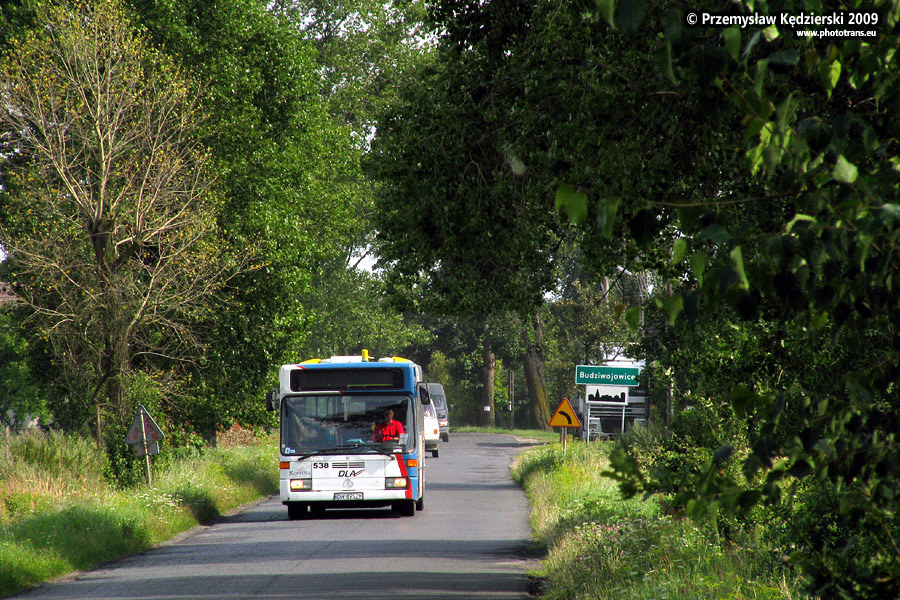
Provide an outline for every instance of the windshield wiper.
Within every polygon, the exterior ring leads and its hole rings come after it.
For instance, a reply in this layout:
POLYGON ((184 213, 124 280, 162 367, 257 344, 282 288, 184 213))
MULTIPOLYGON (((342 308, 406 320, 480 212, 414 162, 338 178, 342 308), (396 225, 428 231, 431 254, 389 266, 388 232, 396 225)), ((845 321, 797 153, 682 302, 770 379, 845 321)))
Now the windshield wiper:
POLYGON ((318 450, 304 454, 299 456, 298 459, 301 460, 314 456, 325 455, 332 453, 335 449, 333 447, 328 449, 324 449, 318 450))
POLYGON ((365 449, 367 453, 377 453, 389 456, 393 456, 394 452, 364 443, 356 443, 340 445, 333 448, 336 450, 356 450, 365 449))

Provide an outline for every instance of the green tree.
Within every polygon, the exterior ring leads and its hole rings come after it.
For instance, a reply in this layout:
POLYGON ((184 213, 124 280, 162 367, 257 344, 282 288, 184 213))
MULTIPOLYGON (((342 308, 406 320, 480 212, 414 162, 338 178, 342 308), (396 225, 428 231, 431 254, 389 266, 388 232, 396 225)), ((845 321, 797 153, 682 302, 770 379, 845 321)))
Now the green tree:
MULTIPOLYGON (((897 249, 897 2, 702 2, 692 10, 734 14, 822 13, 861 10, 878 22, 874 37, 803 37, 782 22, 766 29, 687 27, 683 8, 646 0, 509 4, 446 0, 433 9, 445 32, 434 69, 422 71, 403 103, 417 108, 384 121, 385 140, 413 122, 421 140, 408 136, 409 153, 382 154, 400 169, 386 178, 404 182, 386 213, 396 226, 385 231, 425 233, 387 248, 398 292, 440 303, 446 289, 471 290, 462 300, 485 300, 470 282, 493 282, 472 274, 479 257, 496 257, 498 250, 474 245, 479 235, 493 244, 491 224, 472 209, 511 171, 532 182, 584 229, 583 251, 598 278, 615 275, 615 267, 657 271, 661 281, 643 319, 648 335, 696 317, 699 329, 681 338, 711 345, 697 369, 709 369, 723 350, 701 336, 734 331, 746 357, 762 356, 781 343, 791 344, 792 372, 775 379, 743 363, 727 377, 708 378, 701 387, 710 414, 722 418, 721 401, 728 398, 747 443, 746 454, 730 443, 710 450, 711 459, 680 500, 693 516, 724 514, 777 503, 813 473, 839 503, 841 526, 857 535, 841 548, 803 536, 796 556, 817 594, 873 597, 897 595, 897 520, 891 504, 897 493, 896 419, 898 366, 896 281, 897 249), (832 366, 838 376, 811 383, 804 376, 801 359, 832 366), (462 238, 446 235, 448 219, 467 234, 468 246, 448 252, 433 251, 422 238, 441 248, 462 238), (404 210, 403 200, 424 198, 425 215, 404 210), (741 461, 746 481, 734 480, 727 461, 741 461), (466 269, 456 270, 461 254, 478 248, 466 269), (470 210, 472 231, 455 211, 460 204, 470 210), (866 360, 838 361, 856 351, 866 360), (398 247, 421 256, 404 260, 398 247), (468 204, 453 199, 463 189, 468 204), (501 147, 508 163, 495 159, 501 147), (468 272, 466 280, 448 275, 468 272)), ((653 491, 672 479, 647 486, 633 463, 620 456, 617 464, 627 489, 653 491)), ((508 275, 501 295, 535 289, 508 275)), ((643 322, 637 306, 623 314, 635 328, 643 322)), ((509 233, 521 248, 540 247, 509 233)))
POLYGON ((624 317, 624 305, 636 302, 639 298, 625 294, 627 276, 623 272, 613 279, 605 278, 596 283, 579 278, 570 282, 562 296, 549 303, 547 362, 550 382, 548 386, 553 398, 574 397, 576 393, 574 383, 574 367, 579 364, 598 364, 608 357, 624 353, 636 337, 629 330, 624 317))
POLYGON ((0 115, 6 131, 4 156, 22 155, 26 160, 8 163, 15 193, 10 195, 7 217, 1 229, 17 296, 26 307, 32 332, 46 340, 58 372, 57 381, 72 392, 73 406, 53 411, 58 420, 67 412, 69 426, 83 421, 102 403, 120 419, 125 413, 123 381, 131 371, 162 361, 170 365, 197 361, 203 349, 202 339, 191 325, 207 313, 210 301, 223 285, 232 266, 216 245, 214 219, 217 209, 206 169, 208 155, 196 138, 200 116, 197 99, 176 67, 146 46, 145 40, 132 32, 128 15, 117 2, 90 4, 78 2, 40 9, 42 27, 16 41, 0 67, 4 105, 0 115))
MULTIPOLYGON (((404 77, 402 98, 379 122, 372 153, 372 172, 385 186, 378 205, 379 259, 392 278, 394 295, 400 303, 442 314, 489 314, 520 308, 533 310, 553 283, 553 250, 558 246, 562 228, 553 210, 535 200, 534 183, 508 146, 506 124, 500 122, 504 95, 515 95, 516 89, 503 89, 495 83, 502 54, 492 38, 465 38, 465 32, 451 32, 441 39, 440 60, 404 77), (473 50, 462 52, 458 46, 473 44, 473 50)), ((501 1, 488 4, 491 15, 516 20, 515 11, 504 11, 501 1)))
MULTIPOLYGON (((207 364, 217 366, 199 373, 200 389, 192 397, 192 409, 208 430, 238 420, 251 423, 268 421, 260 398, 280 364, 294 360, 310 340, 309 333, 336 314, 322 308, 328 301, 316 299, 316 283, 342 277, 340 271, 346 269, 347 249, 360 235, 358 154, 347 129, 334 122, 321 95, 314 49, 297 35, 294 24, 255 0, 190 0, 186 2, 132 1, 132 6, 156 47, 167 53, 193 74, 205 93, 204 105, 209 115, 204 131, 224 203, 219 219, 221 235, 227 247, 252 256, 254 269, 231 281, 229 304, 206 322, 217 342, 207 355, 207 364)), ((333 288, 345 292, 345 284, 333 288)))
MULTIPOLYGON (((690 9, 776 16, 782 10, 813 15, 858 10, 877 22, 870 37, 803 36, 782 21, 764 29, 687 27, 683 11, 666 12, 654 3, 632 0, 615 3, 598 0, 597 11, 615 32, 606 32, 621 48, 619 55, 669 81, 658 91, 692 105, 691 136, 714 135, 730 144, 714 144, 713 150, 737 150, 722 156, 722 172, 670 196, 681 238, 671 245, 672 262, 683 265, 688 286, 658 300, 663 325, 697 317, 703 324, 729 309, 745 321, 736 327, 754 353, 787 348, 785 371, 779 378, 756 369, 705 380, 705 395, 726 398, 748 437, 746 454, 728 442, 716 450, 680 500, 693 517, 744 512, 758 506, 776 506, 814 479, 834 502, 841 528, 851 534, 839 543, 810 529, 794 532, 792 560, 803 569, 815 594, 828 597, 876 598, 897 596, 900 585, 900 556, 894 543, 900 529, 894 507, 900 462, 896 440, 900 360, 895 335, 900 319, 895 278, 898 252, 897 108, 900 97, 896 30, 900 8, 896 2, 703 3, 690 9), (739 461, 746 479, 737 481, 723 474, 730 461, 739 461), (828 376, 812 381, 803 371, 816 372, 823 367, 828 376), (697 118, 703 108, 714 120, 697 118)), ((619 454, 616 465, 630 491, 665 489, 666 478, 645 481, 628 457, 619 454)), ((693 379, 724 352, 711 349, 683 376, 693 379)), ((589 211, 607 212, 606 188, 596 189, 585 202, 589 211)), ((647 208, 657 224, 667 208, 658 204, 647 208)))
POLYGON ((367 348, 372 356, 406 355, 406 348, 418 344, 428 344, 432 339, 432 335, 418 323, 393 311, 384 301, 383 283, 373 274, 342 261, 316 272, 313 282, 314 292, 303 298, 303 305, 320 317, 307 325, 307 340, 301 347, 302 356, 325 357, 331 355, 354 355, 367 348))
MULTIPOLYGON (((426 381, 440 383, 444 388, 451 417, 451 426, 460 424, 460 420, 457 415, 461 416, 463 406, 461 402, 463 395, 459 378, 455 373, 456 369, 455 361, 441 350, 434 350, 431 354, 425 373, 426 381)), ((441 340, 436 338, 435 343, 441 340)))
POLYGON ((299 35, 316 49, 315 59, 319 69, 321 96, 327 100, 331 113, 350 128, 358 147, 365 149, 375 132, 375 121, 377 113, 392 102, 394 88, 399 76, 428 54, 430 35, 425 25, 425 3, 421 0, 403 0, 395 2, 382 2, 378 0, 276 0, 271 4, 275 11, 286 16, 293 24, 299 35))
POLYGON ((521 358, 530 408, 531 418, 538 427, 549 430, 549 424, 551 417, 550 401, 548 397, 548 390, 545 363, 546 349, 543 320, 540 314, 534 316, 530 327, 523 324, 520 330, 522 346, 522 353, 521 358))
MULTIPOLYGON (((372 0, 278 0, 270 5, 272 10, 288 20, 299 38, 315 49, 314 58, 318 72, 319 92, 335 121, 348 130, 356 152, 352 160, 359 160, 367 150, 372 136, 376 113, 390 102, 398 77, 412 64, 428 56, 424 29, 424 3, 419 0, 385 3, 372 0)), ((344 186, 352 197, 347 204, 353 209, 341 216, 341 252, 315 270, 313 285, 304 297, 305 308, 319 316, 309 326, 307 346, 314 355, 333 353, 357 353, 361 347, 391 349, 395 352, 422 333, 381 301, 380 277, 357 265, 370 265, 373 236, 373 187, 355 167, 343 172, 344 186)))
POLYGON ((22 0, 6 2, 0 5, 0 48, 8 48, 14 38, 16 37, 23 31, 33 27, 37 17, 35 8, 42 0, 22 0))
POLYGON ((480 28, 457 22, 454 3, 440 3, 433 12, 436 27, 443 30, 434 61, 405 75, 398 100, 379 120, 370 163, 374 176, 381 182, 377 218, 379 264, 385 268, 394 301, 402 307, 433 314, 482 315, 483 406, 492 406, 493 351, 488 322, 491 315, 532 314, 541 305, 543 294, 554 286, 554 254, 565 231, 555 210, 543 203, 544 184, 533 177, 516 153, 514 121, 502 110, 522 91, 522 82, 505 70, 504 46, 522 32, 525 23, 518 3, 492 2, 471 9, 488 27, 480 28))

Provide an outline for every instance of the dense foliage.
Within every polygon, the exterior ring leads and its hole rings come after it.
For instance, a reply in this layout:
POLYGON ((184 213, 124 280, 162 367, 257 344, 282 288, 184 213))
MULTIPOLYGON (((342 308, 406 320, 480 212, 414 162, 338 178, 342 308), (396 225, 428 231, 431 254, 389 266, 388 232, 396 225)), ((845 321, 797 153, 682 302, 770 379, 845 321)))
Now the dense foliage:
MULTIPOLYGON (((384 165, 380 174, 396 184, 383 213, 382 232, 391 232, 383 255, 393 268, 401 291, 467 308, 487 302, 498 289, 528 299, 543 283, 508 275, 499 282, 477 267, 508 268, 522 264, 502 249, 513 239, 518 252, 539 251, 526 259, 545 276, 552 249, 533 236, 563 230, 517 207, 522 194, 493 195, 507 180, 554 202, 584 232, 583 251, 598 276, 612 276, 616 268, 655 268, 660 278, 644 324, 646 358, 656 362, 657 391, 672 392, 672 408, 695 407, 691 418, 678 416, 670 465, 692 468, 648 475, 623 453, 614 462, 627 492, 673 492, 673 503, 696 517, 740 518, 757 509, 776 511, 800 489, 802 498, 828 498, 845 538, 795 534, 790 558, 804 568, 815 593, 861 597, 896 596, 900 580, 900 556, 896 549, 897 443, 898 318, 897 123, 900 93, 896 62, 898 5, 893 2, 702 2, 690 9, 721 14, 815 14, 862 9, 878 22, 872 37, 805 37, 783 23, 766 29, 689 26, 683 8, 644 0, 538 3, 508 11, 505 2, 445 1, 433 10, 444 31, 436 65, 411 84, 401 110, 389 116, 374 147, 384 165), (527 233, 508 221, 510 213, 530 215, 527 233), (477 239, 464 227, 485 214, 477 239), (421 214, 408 211, 410 197, 425 203, 421 214), (502 240, 488 234, 498 224, 508 228, 502 240), (486 198, 489 212, 474 210, 486 198)), ((623 314, 634 328, 642 324, 640 307, 623 314)), ((800 503, 800 513, 812 516, 817 505, 800 503)))
POLYGON ((27 338, 19 331, 13 318, 5 312, 0 312, 0 424, 10 427, 38 420, 47 421, 48 417, 46 406, 45 390, 37 378, 33 377, 29 358, 27 338))
MULTIPOLYGON (((657 302, 674 331, 656 341, 662 345, 654 355, 682 388, 682 398, 696 396, 717 407, 718 419, 737 419, 740 431, 720 434, 705 443, 713 452, 690 485, 662 470, 646 481, 624 455, 616 465, 631 491, 682 488, 679 500, 691 515, 746 514, 756 506, 778 507, 801 489, 800 499, 819 499, 799 505, 790 539, 791 559, 809 574, 810 590, 826 596, 871 598, 895 596, 900 588, 900 556, 893 541, 900 530, 895 508, 900 460, 896 440, 900 362, 896 335, 899 317, 895 276, 899 251, 896 195, 900 184, 896 142, 900 87, 896 63, 898 6, 894 3, 831 3, 795 2, 783 8, 816 13, 854 9, 871 11, 878 19, 877 35, 866 39, 804 37, 784 26, 752 31, 684 27, 683 15, 647 12, 647 22, 631 30, 614 17, 623 35, 659 32, 656 63, 669 78, 668 91, 690 95, 717 117, 716 124, 736 127, 739 154, 729 163, 744 168, 738 179, 711 178, 711 193, 671 199, 678 210, 678 228, 684 237, 673 245, 673 263, 689 265, 683 290, 657 302), (824 504, 834 509, 829 519, 844 535, 822 537, 810 523, 821 516, 824 504), (737 460, 743 477, 728 466, 737 460)), ((757 1, 742 8, 774 15, 783 6, 757 1)), ((642 8, 643 2, 626 2, 615 10, 642 8)), ((703 9, 730 10, 726 6, 708 2, 703 9)))
POLYGON ((137 0, 130 3, 154 44, 187 68, 201 84, 208 116, 204 138, 211 152, 225 204, 217 216, 225 243, 236 252, 251 257, 253 269, 232 280, 228 302, 206 323, 216 344, 210 347, 197 398, 201 402, 190 410, 213 430, 218 423, 259 422, 265 418, 259 399, 276 364, 294 360, 308 338, 308 325, 329 316, 316 313, 304 300, 312 291, 317 274, 330 272, 329 265, 345 256, 345 242, 357 225, 353 205, 356 193, 352 181, 354 155, 347 132, 334 124, 319 93, 317 70, 312 49, 295 35, 291 22, 269 12, 256 0, 148 2, 137 0), (228 404, 217 401, 218 397, 230 397, 228 404))
MULTIPOLYGON (((218 203, 202 214, 216 226, 216 250, 209 249, 210 259, 231 256, 243 267, 215 299, 206 299, 203 309, 185 317, 182 324, 196 332, 199 350, 187 364, 152 356, 122 368, 131 371, 123 391, 125 404, 146 403, 169 432, 185 431, 169 440, 196 443, 196 432, 212 441, 215 429, 235 422, 269 423, 260 400, 278 364, 306 356, 358 353, 363 346, 386 354, 397 353, 414 338, 424 341, 423 333, 383 306, 381 284, 373 274, 355 267, 371 236, 371 201, 358 166, 360 146, 349 125, 333 117, 338 104, 322 92, 322 64, 310 41, 299 35, 293 11, 272 12, 255 0, 176 2, 141 2, 127 2, 121 28, 131 27, 155 54, 146 63, 163 62, 180 70, 199 109, 196 136, 208 153, 206 164, 218 203)), ((59 378, 57 361, 45 363, 39 376, 59 385, 49 400, 59 425, 73 429, 95 419, 89 396, 72 385, 72 378, 59 378), (81 405, 81 410, 61 411, 62 402, 81 405)), ((12 167, 21 161, 17 152, 7 152, 1 191, 7 229, 31 212, 15 210, 15 203, 30 203, 28 181, 43 186, 43 178, 12 178, 12 167)), ((3 4, 0 31, 6 44, 41 25, 40 0, 20 0, 3 4)), ((120 440, 119 415, 102 425, 109 440, 120 440)), ((317 14, 316 27, 340 29, 339 16, 317 14)), ((38 357, 47 344, 34 343, 31 350, 38 357)), ((348 69, 331 56, 329 69, 348 69)), ((18 274, 15 265, 7 261, 7 278, 18 274)), ((24 294, 32 288, 23 281, 18 293, 24 294)), ((198 303, 204 299, 195 293, 187 298, 198 303)), ((340 34, 329 41, 340 48, 340 34)), ((41 239, 66 239, 70 236, 45 237, 41 239)))
POLYGON ((290 21, 299 36, 315 49, 315 60, 319 67, 320 95, 327 100, 330 112, 350 129, 355 143, 362 148, 366 148, 375 132, 375 120, 378 112, 393 103, 398 74, 406 73, 412 65, 427 59, 431 36, 424 22, 425 0, 399 0, 387 3, 377 0, 274 0, 269 4, 276 13, 283 15, 290 21))
POLYGON ((5 198, 2 234, 14 290, 31 334, 44 342, 54 361, 56 380, 65 385, 70 397, 55 405, 55 417, 72 428, 105 409, 120 420, 129 412, 123 398, 133 369, 153 370, 196 362, 203 344, 193 323, 207 316, 210 302, 236 267, 218 245, 215 231, 216 195, 211 191, 208 154, 196 138, 202 114, 183 74, 132 30, 127 13, 118 3, 77 3, 41 8, 38 15, 45 27, 28 32, 12 43, 0 67, 3 127, 4 181, 10 192, 5 198))
MULTIPOLYGON (((380 264, 390 271, 394 294, 399 305, 437 314, 495 314, 518 309, 533 310, 553 283, 553 260, 563 227, 552 208, 540 201, 543 182, 521 168, 521 159, 515 154, 512 124, 497 121, 508 118, 496 111, 521 90, 514 80, 510 86, 496 87, 493 80, 500 60, 488 39, 466 39, 462 33, 459 46, 475 45, 478 51, 465 51, 446 43, 441 46, 442 60, 407 75, 400 99, 379 122, 370 164, 378 179, 385 183, 379 198, 377 220, 380 264)), ((499 16, 516 14, 491 2, 499 16)))

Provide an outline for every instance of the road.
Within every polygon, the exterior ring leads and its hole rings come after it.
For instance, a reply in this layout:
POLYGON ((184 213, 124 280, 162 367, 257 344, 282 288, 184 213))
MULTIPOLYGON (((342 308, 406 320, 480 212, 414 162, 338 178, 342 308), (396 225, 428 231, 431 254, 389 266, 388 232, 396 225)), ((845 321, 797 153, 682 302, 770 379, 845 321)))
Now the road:
POLYGON ((324 516, 291 522, 276 495, 210 526, 197 528, 177 540, 147 552, 19 594, 14 598, 43 599, 165 599, 170 600, 273 599, 331 600, 516 599, 528 598, 527 569, 536 565, 528 556, 530 535, 527 499, 509 477, 509 466, 514 456, 529 444, 507 435, 452 434, 449 443, 441 443, 440 458, 427 458, 425 510, 405 519, 389 509, 327 511, 324 516))

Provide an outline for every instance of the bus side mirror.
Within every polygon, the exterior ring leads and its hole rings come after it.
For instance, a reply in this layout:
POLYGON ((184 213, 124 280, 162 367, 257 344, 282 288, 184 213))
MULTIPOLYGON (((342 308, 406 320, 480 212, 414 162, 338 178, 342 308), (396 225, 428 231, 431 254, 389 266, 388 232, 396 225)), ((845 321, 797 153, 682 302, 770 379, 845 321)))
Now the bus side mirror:
POLYGON ((280 403, 278 397, 278 389, 273 389, 266 393, 266 411, 277 411, 280 407, 280 403))
POLYGON ((431 404, 431 400, 429 391, 426 384, 419 384, 418 388, 419 396, 423 405, 431 404))

